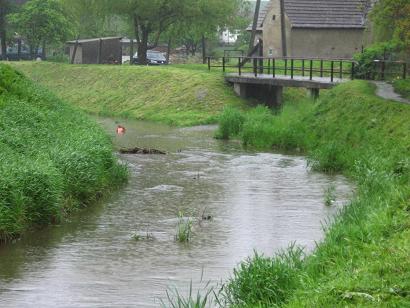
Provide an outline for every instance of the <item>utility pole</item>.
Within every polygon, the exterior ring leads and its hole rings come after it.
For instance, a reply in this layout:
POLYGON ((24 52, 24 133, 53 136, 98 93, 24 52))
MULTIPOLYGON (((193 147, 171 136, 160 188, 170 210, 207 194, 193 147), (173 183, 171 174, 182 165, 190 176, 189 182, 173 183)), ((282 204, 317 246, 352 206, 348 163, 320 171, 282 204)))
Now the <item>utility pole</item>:
POLYGON ((287 57, 287 52, 286 33, 285 14, 285 6, 284 1, 286 0, 280 0, 281 19, 281 32, 282 50, 282 55, 283 57, 287 57))
POLYGON ((251 53, 254 48, 256 33, 258 25, 259 14, 261 2, 261 0, 257 0, 255 9, 253 22, 252 29, 251 37, 249 45, 248 54, 248 56, 251 56, 251 53))

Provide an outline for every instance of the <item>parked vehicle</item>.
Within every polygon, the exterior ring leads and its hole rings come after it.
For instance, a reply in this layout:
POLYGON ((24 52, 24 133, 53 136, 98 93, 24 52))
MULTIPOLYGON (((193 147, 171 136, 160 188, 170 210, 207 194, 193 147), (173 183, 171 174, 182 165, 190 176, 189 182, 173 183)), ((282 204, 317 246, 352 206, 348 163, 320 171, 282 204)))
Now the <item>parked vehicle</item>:
MULTIPOLYGON (((164 65, 168 64, 167 60, 164 53, 156 51, 149 50, 147 53, 148 66, 149 65, 164 65)), ((134 54, 133 63, 137 64, 139 63, 138 58, 138 52, 134 54)))
POLYGON ((42 52, 41 47, 38 52, 34 54, 30 54, 29 50, 26 46, 22 46, 21 52, 20 53, 20 57, 19 57, 17 45, 13 47, 8 47, 7 50, 6 59, 10 61, 25 60, 34 60, 38 58, 42 58, 42 52))

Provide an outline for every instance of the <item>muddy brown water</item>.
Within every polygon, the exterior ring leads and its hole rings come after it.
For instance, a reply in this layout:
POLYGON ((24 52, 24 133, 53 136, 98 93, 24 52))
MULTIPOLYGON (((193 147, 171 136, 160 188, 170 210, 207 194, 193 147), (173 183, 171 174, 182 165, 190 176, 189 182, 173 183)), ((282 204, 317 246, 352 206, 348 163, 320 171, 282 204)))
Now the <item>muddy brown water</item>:
POLYGON ((170 155, 122 155, 121 159, 128 165, 131 172, 129 184, 107 200, 76 215, 67 223, 28 234, 21 240, 0 248, 0 307, 158 307, 168 288, 178 287, 182 293, 187 292, 191 280, 196 288, 202 285, 199 281, 216 283, 229 277, 234 267, 242 260, 256 251, 270 255, 293 242, 312 250, 323 237, 322 224, 333 216, 351 195, 351 186, 343 177, 326 175, 308 170, 306 161, 303 157, 269 153, 246 152, 238 143, 216 141, 213 137, 215 127, 173 128, 156 124, 134 121, 120 121, 127 129, 127 133, 120 137, 115 136, 116 121, 109 119, 97 119, 112 134, 116 147, 149 147, 168 151, 170 155), (190 217, 213 216, 211 221, 194 222, 194 236, 188 245, 174 241, 179 211, 190 217), (337 200, 331 207, 324 206, 324 189, 335 184, 337 200), (154 241, 135 241, 131 236, 148 232, 154 236, 154 241))

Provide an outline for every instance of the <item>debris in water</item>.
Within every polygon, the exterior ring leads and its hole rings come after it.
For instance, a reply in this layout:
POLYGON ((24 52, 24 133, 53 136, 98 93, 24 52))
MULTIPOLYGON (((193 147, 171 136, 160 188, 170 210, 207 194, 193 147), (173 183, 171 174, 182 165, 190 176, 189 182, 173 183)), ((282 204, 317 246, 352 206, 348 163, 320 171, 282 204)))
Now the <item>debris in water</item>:
POLYGON ((122 154, 157 154, 164 155, 168 154, 166 152, 154 149, 145 148, 141 148, 135 147, 136 148, 124 149, 120 149, 119 153, 120 152, 122 154))

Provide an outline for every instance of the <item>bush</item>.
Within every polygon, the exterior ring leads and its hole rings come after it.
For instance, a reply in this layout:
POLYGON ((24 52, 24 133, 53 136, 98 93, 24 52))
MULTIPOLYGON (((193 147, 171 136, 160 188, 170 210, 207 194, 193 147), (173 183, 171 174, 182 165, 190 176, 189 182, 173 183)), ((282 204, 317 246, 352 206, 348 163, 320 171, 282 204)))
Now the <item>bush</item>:
POLYGON ((354 58, 359 64, 355 67, 355 77, 359 79, 369 79, 373 78, 372 72, 374 69, 374 60, 382 60, 386 58, 393 60, 392 55, 398 50, 400 50, 400 44, 393 42, 384 42, 382 43, 378 43, 364 49, 364 51, 355 55, 354 58))

